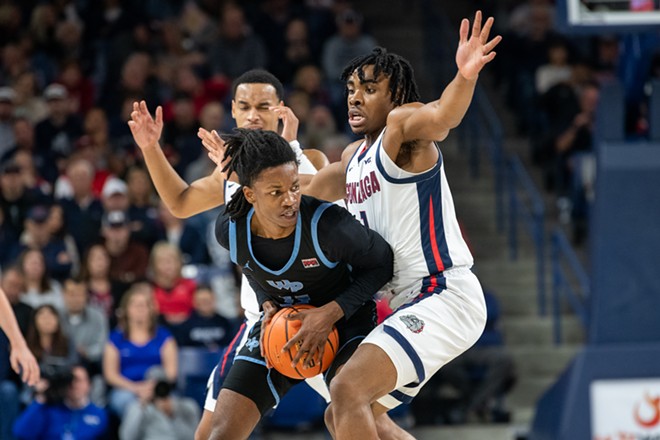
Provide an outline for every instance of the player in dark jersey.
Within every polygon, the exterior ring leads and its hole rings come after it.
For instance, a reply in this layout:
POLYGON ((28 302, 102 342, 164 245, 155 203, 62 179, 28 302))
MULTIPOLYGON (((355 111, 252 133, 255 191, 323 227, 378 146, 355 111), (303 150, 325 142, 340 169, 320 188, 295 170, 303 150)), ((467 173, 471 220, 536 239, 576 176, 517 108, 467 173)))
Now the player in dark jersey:
POLYGON ((258 130, 239 130, 234 134, 225 136, 227 164, 223 170, 229 175, 235 172, 243 186, 232 198, 216 222, 216 235, 220 244, 229 249, 233 261, 241 266, 255 292, 264 314, 262 320, 251 329, 248 341, 237 355, 218 397, 213 422, 212 439, 247 438, 265 412, 271 409, 288 390, 301 380, 290 379, 267 367, 261 348, 261 324, 267 323, 278 308, 306 302, 318 308, 298 312, 293 318, 303 321, 298 334, 290 340, 285 349, 300 341, 300 349, 293 363, 302 359, 305 365, 311 365, 315 356, 321 354, 328 335, 335 324, 339 332, 340 347, 333 363, 326 374, 326 381, 331 381, 339 366, 346 362, 359 343, 375 325, 375 305, 371 297, 393 274, 393 257, 390 247, 380 236, 364 227, 345 210, 333 204, 300 195, 297 158, 285 140, 273 132, 258 130))

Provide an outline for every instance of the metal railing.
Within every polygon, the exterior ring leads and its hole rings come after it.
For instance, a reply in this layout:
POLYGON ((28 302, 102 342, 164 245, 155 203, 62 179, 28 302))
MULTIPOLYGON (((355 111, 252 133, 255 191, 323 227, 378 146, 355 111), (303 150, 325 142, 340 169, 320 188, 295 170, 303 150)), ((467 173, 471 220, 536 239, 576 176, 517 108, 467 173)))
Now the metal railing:
MULTIPOLYGON (((503 128, 501 122, 490 101, 481 86, 476 87, 473 108, 477 115, 475 135, 479 137, 478 141, 479 146, 484 147, 489 154, 494 173, 494 178, 496 205, 496 225, 499 232, 504 232, 505 228, 504 200, 505 198, 505 176, 506 172, 505 163, 505 154, 503 146, 503 128)), ((479 170, 479 148, 470 148, 473 176, 477 177, 479 170)))
POLYGON ((587 305, 590 292, 590 280, 562 229, 557 228, 552 232, 551 240, 552 299, 553 309, 553 330, 555 343, 560 345, 562 338, 561 332, 562 298, 566 300, 580 320, 586 331, 589 321, 589 313, 587 305))
POLYGON ((545 316, 546 312, 545 273, 545 208, 543 200, 532 180, 518 156, 514 154, 507 159, 509 207, 509 242, 510 256, 514 261, 518 256, 518 224, 522 219, 535 246, 536 260, 538 306, 540 315, 545 316))

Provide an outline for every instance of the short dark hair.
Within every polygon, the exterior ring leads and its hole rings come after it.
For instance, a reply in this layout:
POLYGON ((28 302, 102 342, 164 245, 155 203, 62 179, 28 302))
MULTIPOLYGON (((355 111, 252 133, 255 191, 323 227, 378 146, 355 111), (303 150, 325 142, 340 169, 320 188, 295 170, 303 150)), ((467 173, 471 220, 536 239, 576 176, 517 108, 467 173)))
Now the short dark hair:
POLYGON ((360 56, 355 58, 346 66, 341 75, 341 80, 345 82, 356 70, 360 81, 364 81, 364 66, 373 65, 373 71, 374 79, 377 79, 381 73, 385 74, 389 79, 389 85, 393 103, 398 106, 407 103, 419 101, 420 97, 417 85, 414 78, 414 71, 409 61, 402 57, 396 54, 387 52, 385 48, 379 47, 375 47, 370 54, 360 56))
POLYGON ((281 82, 271 73, 262 69, 252 69, 242 74, 233 81, 232 88, 232 98, 235 97, 237 87, 242 84, 271 84, 275 89, 278 100, 282 100, 284 96, 284 88, 281 82))
MULTIPOLYGON (((225 158, 231 158, 223 169, 229 179, 232 173, 236 173, 240 184, 244 186, 251 186, 263 170, 289 163, 297 163, 296 155, 291 148, 288 142, 278 134, 272 131, 258 129, 253 130, 237 128, 230 134, 221 135, 226 145, 225 158)), ((239 218, 245 216, 249 212, 251 205, 244 196, 243 191, 239 189, 235 192, 230 201, 225 207, 231 218, 239 218)))

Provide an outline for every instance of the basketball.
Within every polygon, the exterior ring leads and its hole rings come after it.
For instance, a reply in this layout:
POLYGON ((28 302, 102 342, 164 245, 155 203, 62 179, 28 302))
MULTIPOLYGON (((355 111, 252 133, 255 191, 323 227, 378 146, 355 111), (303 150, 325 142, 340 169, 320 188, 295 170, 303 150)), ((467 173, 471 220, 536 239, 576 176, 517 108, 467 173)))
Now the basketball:
POLYGON ((304 309, 315 308, 309 305, 297 305, 280 309, 272 318, 270 322, 264 329, 264 345, 266 358, 277 371, 286 376, 295 379, 303 379, 313 377, 327 370, 332 362, 338 349, 339 339, 338 331, 334 326, 327 339, 322 359, 315 359, 312 367, 304 369, 302 358, 294 368, 290 365, 298 351, 299 345, 294 346, 287 352, 282 352, 282 348, 298 331, 302 323, 301 321, 290 321, 285 317, 304 309))

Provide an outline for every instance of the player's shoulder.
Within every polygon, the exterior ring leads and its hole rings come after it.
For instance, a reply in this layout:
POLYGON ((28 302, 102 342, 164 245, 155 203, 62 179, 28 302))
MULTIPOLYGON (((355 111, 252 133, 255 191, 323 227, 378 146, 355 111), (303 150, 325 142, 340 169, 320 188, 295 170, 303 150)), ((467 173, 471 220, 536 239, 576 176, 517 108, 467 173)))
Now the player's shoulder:
POLYGON ((415 111, 423 106, 424 104, 420 102, 413 102, 398 106, 391 110, 388 115, 387 120, 387 125, 389 126, 407 118, 415 111))
POLYGON ((338 218, 344 215, 348 215, 350 218, 350 213, 344 208, 336 204, 310 196, 304 195, 301 198, 301 207, 306 207, 311 212, 321 217, 327 218, 329 216, 334 218, 338 218))
POLYGON ((342 153, 342 161, 348 160, 353 156, 355 152, 364 141, 364 139, 358 139, 347 146, 342 153))

